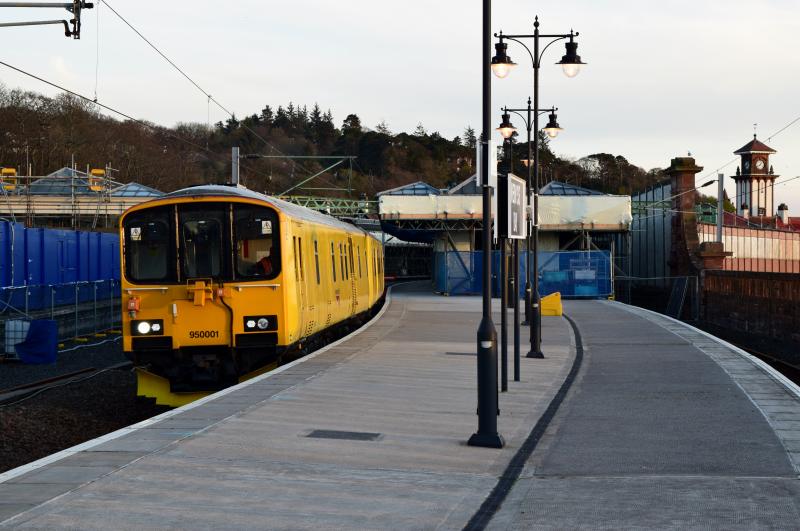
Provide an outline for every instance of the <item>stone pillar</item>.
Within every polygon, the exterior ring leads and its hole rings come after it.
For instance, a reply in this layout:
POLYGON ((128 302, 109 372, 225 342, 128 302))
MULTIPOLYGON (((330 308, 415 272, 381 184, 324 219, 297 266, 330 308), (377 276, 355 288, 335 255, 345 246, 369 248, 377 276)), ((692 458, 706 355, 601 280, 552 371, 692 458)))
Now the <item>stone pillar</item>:
POLYGON ((673 159, 666 173, 670 176, 672 201, 671 228, 672 239, 669 263, 671 276, 693 276, 698 275, 703 266, 701 260, 695 254, 700 245, 697 227, 697 219, 694 213, 696 192, 695 175, 704 169, 696 165, 694 157, 679 157, 673 159))

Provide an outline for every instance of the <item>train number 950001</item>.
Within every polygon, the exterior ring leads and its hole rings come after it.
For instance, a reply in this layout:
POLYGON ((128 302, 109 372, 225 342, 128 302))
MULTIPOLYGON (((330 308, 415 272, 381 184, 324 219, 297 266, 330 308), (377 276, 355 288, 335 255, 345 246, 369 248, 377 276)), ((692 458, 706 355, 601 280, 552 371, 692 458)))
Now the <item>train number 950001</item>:
POLYGON ((193 339, 197 339, 218 338, 219 336, 219 331, 213 330, 204 330, 200 331, 189 331, 189 338, 193 339))

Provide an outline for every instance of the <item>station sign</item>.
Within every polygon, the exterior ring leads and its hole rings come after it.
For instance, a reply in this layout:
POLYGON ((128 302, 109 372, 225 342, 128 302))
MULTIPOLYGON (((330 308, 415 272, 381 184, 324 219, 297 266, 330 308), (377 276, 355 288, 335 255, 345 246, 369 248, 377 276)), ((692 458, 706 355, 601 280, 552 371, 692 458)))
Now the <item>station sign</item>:
POLYGON ((497 226, 500 237, 512 239, 523 239, 527 237, 527 228, 526 209, 527 205, 526 180, 510 173, 506 176, 499 176, 498 181, 498 198, 497 226))

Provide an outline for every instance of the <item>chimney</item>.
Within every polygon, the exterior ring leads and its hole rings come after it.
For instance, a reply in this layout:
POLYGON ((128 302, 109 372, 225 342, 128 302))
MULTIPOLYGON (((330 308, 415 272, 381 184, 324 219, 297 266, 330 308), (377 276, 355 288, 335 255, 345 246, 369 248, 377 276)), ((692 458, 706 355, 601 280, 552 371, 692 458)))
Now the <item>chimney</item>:
POLYGON ((741 206, 742 214, 741 214, 745 219, 749 219, 749 206, 745 203, 744 202, 741 206))
POLYGON ((788 211, 788 207, 785 203, 781 203, 778 208, 778 212, 777 214, 779 218, 780 218, 784 225, 788 225, 789 220, 788 211))

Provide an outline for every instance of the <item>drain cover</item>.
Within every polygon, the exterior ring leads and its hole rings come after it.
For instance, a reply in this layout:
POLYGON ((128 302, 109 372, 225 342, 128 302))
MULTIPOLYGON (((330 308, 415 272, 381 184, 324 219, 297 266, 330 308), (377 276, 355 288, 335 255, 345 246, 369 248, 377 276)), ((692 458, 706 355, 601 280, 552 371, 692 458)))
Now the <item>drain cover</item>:
POLYGON ((331 430, 314 430, 308 434, 307 437, 312 438, 319 438, 345 440, 368 441, 374 441, 380 439, 381 433, 358 432, 331 430))

